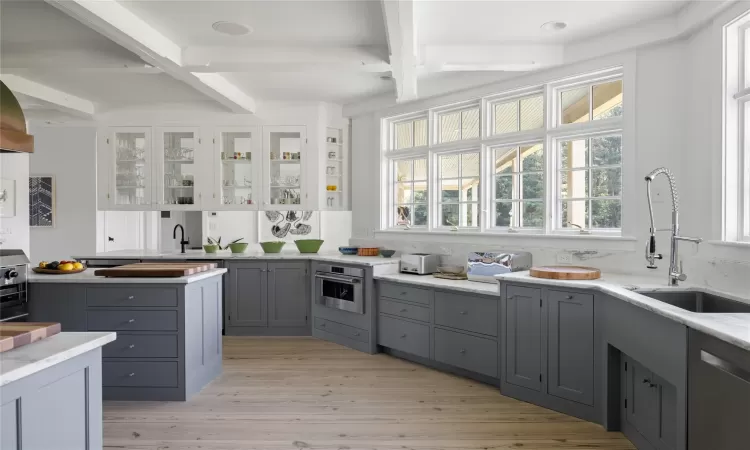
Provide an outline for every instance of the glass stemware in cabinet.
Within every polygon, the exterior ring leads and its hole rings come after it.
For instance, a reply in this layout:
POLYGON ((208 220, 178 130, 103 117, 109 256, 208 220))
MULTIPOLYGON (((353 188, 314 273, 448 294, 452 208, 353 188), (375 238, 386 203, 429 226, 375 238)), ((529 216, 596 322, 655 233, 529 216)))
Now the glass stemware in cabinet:
POLYGON ((164 184, 163 203, 169 205, 189 205, 194 204, 194 190, 196 171, 195 163, 196 137, 193 131, 170 131, 164 133, 164 184))
POLYGON ((272 131, 268 133, 267 138, 269 163, 268 167, 269 173, 266 181, 269 187, 269 200, 271 205, 300 205, 303 193, 301 184, 303 156, 303 137, 301 132, 289 130, 290 131, 272 131))
POLYGON ((220 176, 222 192, 222 205, 253 205, 253 186, 254 170, 252 149, 253 141, 252 131, 228 131, 221 133, 220 142, 220 176))
POLYGON ((148 203, 146 197, 146 158, 147 136, 145 132, 116 132, 114 136, 115 156, 115 205, 144 205, 148 203))

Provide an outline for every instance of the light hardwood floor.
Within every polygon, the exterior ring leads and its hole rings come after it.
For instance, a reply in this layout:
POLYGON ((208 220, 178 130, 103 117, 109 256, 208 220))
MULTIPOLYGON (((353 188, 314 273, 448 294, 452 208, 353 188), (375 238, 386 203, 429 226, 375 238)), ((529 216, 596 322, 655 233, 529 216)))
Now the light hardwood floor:
POLYGON ((106 449, 161 450, 263 450, 311 448, 340 450, 375 449, 541 449, 634 449, 621 433, 609 433, 599 426, 500 395, 497 389, 477 382, 443 373, 382 354, 372 356, 312 338, 268 338, 224 337, 224 374, 188 402, 104 402, 104 440, 106 449))

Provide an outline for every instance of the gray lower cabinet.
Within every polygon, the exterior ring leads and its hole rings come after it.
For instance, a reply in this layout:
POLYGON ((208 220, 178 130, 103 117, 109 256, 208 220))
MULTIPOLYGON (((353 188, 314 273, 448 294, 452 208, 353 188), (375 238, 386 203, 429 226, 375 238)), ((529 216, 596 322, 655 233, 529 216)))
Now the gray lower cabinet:
POLYGON ((227 266, 228 270, 226 304, 226 335, 310 335, 310 327, 308 318, 310 314, 309 276, 308 263, 304 261, 291 261, 275 262, 260 261, 256 262, 229 262, 227 266))
MULTIPOLYGON (((624 396, 622 404, 625 412, 621 419, 623 423, 622 428, 625 435, 641 449, 674 450, 677 444, 677 428, 676 391, 675 387, 641 364, 630 357, 623 355, 622 360, 623 372, 621 378, 626 386, 620 391, 624 396)), ((694 447, 698 448, 716 448, 714 447, 694 447)))
POLYGON ((390 348, 425 358, 430 358, 430 329, 429 325, 409 321, 392 317, 381 315, 378 319, 378 344, 390 348))
POLYGON ((498 378, 498 348, 497 341, 439 328, 434 329, 434 357, 436 361, 492 377, 498 378))
POLYGON ((104 400, 151 400, 186 401, 222 372, 222 347, 221 342, 223 285, 221 275, 188 284, 168 284, 152 286, 138 286, 131 283, 94 284, 34 283, 30 284, 30 320, 43 322, 52 321, 61 323, 63 331, 117 331, 117 339, 103 347, 101 368, 104 400))
POLYGON ((506 291, 506 304, 504 317, 506 325, 505 360, 506 382, 537 391, 542 391, 542 335, 541 331, 542 323, 542 310, 541 289, 509 285, 506 291))
POLYGON ((101 352, 98 348, 1 387, 0 392, 0 450, 102 450, 102 381, 101 352))
POLYGON ((690 449, 737 450, 746 450, 750 442, 750 352, 694 330, 689 330, 688 387, 688 443, 690 449))

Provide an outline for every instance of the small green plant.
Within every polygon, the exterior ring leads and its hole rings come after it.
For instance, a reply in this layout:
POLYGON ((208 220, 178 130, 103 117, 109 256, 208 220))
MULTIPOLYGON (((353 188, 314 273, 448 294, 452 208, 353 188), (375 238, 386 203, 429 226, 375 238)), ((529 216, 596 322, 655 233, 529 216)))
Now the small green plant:
POLYGON ((221 243, 221 236, 217 239, 211 238, 212 237, 207 237, 208 244, 215 245, 217 245, 221 251, 222 250, 229 249, 231 244, 239 243, 245 239, 243 238, 239 238, 233 241, 229 242, 226 246, 222 246, 221 243))

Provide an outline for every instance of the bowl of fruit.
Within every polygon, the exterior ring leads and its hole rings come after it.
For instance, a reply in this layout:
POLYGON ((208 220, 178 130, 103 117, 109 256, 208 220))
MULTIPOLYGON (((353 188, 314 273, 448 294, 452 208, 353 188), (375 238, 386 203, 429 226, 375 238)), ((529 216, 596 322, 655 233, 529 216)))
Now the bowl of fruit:
POLYGON ((38 264, 38 266, 32 269, 35 273, 48 274, 73 274, 82 272, 87 269, 81 262, 69 260, 63 260, 59 261, 55 261, 49 262, 43 261, 38 264))

